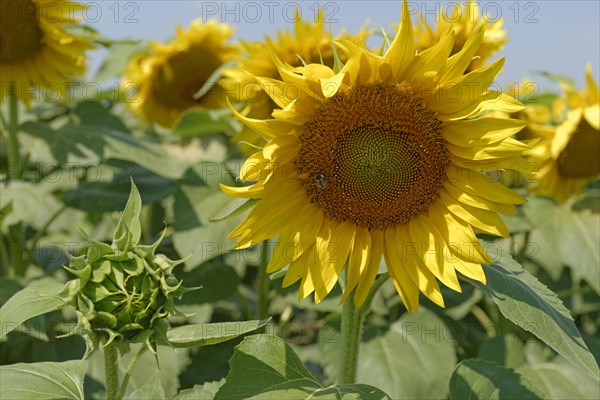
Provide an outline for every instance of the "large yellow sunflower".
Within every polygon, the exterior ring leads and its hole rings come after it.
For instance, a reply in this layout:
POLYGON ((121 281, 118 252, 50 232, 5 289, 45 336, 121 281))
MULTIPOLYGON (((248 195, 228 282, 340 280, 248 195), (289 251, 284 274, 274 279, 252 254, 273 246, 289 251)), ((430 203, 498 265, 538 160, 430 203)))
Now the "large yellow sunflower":
MULTIPOLYGON (((277 106, 271 98, 263 92, 255 77, 266 77, 280 80, 279 72, 271 56, 271 52, 275 53, 280 60, 292 66, 300 66, 304 63, 321 63, 332 68, 334 64, 334 56, 330 32, 326 29, 325 22, 324 9, 319 9, 314 22, 302 20, 298 10, 296 12, 294 30, 277 31, 275 39, 267 35, 265 41, 241 42, 243 55, 238 60, 238 68, 231 68, 224 71, 228 93, 235 93, 235 102, 247 102, 250 106, 246 116, 250 118, 259 119, 270 118, 272 112, 277 106)), ((245 154, 251 154, 256 150, 252 145, 265 145, 264 139, 250 128, 244 127, 233 140, 250 143, 251 147, 242 142, 241 147, 245 154)), ((368 34, 365 27, 358 34, 352 35, 344 31, 336 38, 344 38, 360 43, 365 43, 368 34)))
POLYGON ((508 39, 502 25, 504 20, 500 17, 481 15, 477 1, 468 1, 464 3, 455 3, 443 6, 436 19, 437 23, 435 29, 430 26, 422 15, 418 18, 419 23, 415 26, 416 50, 422 51, 436 44, 444 34, 445 30, 451 25, 455 32, 455 40, 451 55, 461 50, 468 39, 480 25, 485 25, 485 31, 483 39, 478 50, 474 55, 474 58, 466 71, 471 71, 485 65, 488 59, 503 48, 508 39), (449 6, 453 7, 451 11, 447 10, 449 6))
POLYGON ((17 1, 1 0, 0 5, 2 9, 2 22, 0 26, 0 96, 3 100, 11 85, 15 88, 16 94, 21 101, 28 103, 34 96, 35 90, 45 88, 63 94, 66 88, 65 78, 76 76, 84 73, 86 65, 85 51, 94 47, 87 38, 70 33, 64 27, 78 21, 77 14, 87 6, 63 0, 25 0, 17 1))
POLYGON ((536 178, 539 182, 532 188, 534 192, 552 197, 559 201, 565 201, 571 196, 578 193, 593 180, 597 179, 600 172, 600 111, 599 88, 591 73, 591 64, 586 67, 587 88, 582 91, 578 91, 567 85, 561 85, 565 91, 567 112, 564 121, 556 127, 546 127, 547 132, 530 153, 530 160, 538 165, 539 171, 536 178))
POLYGON ((273 112, 273 119, 262 120, 237 117, 269 139, 264 149, 249 157, 241 170, 240 180, 256 182, 246 187, 221 187, 232 196, 260 199, 248 216, 230 235, 239 238, 235 247, 244 248, 276 236, 280 237, 266 270, 274 272, 289 264, 283 283, 285 287, 301 280, 299 294, 302 299, 314 291, 317 303, 331 291, 347 262, 347 280, 342 301, 355 289, 355 303, 360 304, 365 300, 383 258, 396 289, 408 310, 418 310, 419 290, 442 307, 444 303, 437 280, 457 291, 461 290, 456 271, 472 279, 486 282, 481 264, 492 261, 475 236, 474 230, 507 237, 507 230, 497 213, 515 213, 515 206, 525 199, 477 170, 510 167, 522 162, 521 153, 529 147, 509 137, 525 126, 522 121, 510 119, 477 118, 487 110, 514 112, 523 107, 507 94, 486 90, 502 68, 503 59, 467 74, 463 74, 483 40, 483 29, 476 30, 459 53, 449 58, 454 43, 454 33, 450 28, 435 46, 417 54, 407 5, 404 1, 401 27, 386 53, 381 57, 345 39, 335 43, 349 58, 339 73, 319 63, 294 68, 274 58, 283 80, 256 78, 281 109, 273 112))
POLYGON ((217 109, 226 106, 225 93, 219 80, 208 91, 198 98, 194 96, 206 85, 212 74, 235 56, 238 52, 238 48, 228 42, 233 33, 233 27, 212 20, 205 23, 195 19, 187 31, 177 26, 176 38, 166 44, 152 42, 150 54, 139 55, 132 58, 125 70, 122 82, 123 90, 129 90, 133 85, 135 92, 128 102, 132 111, 147 122, 154 122, 167 127, 172 127, 183 112, 193 108, 206 109, 217 109))

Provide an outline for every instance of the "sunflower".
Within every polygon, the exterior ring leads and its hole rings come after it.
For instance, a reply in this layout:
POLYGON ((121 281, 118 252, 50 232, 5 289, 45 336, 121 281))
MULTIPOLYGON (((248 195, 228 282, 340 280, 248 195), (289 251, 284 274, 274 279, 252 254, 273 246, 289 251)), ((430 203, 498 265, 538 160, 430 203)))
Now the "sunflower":
POLYGON ((382 57, 347 40, 336 41, 336 45, 347 54, 347 61, 339 72, 318 63, 296 68, 273 57, 283 80, 256 78, 281 109, 273 111, 273 119, 259 120, 237 115, 240 120, 269 139, 264 148, 247 159, 240 172, 240 180, 255 182, 245 187, 220 186, 231 196, 259 199, 250 214, 229 236, 239 238, 235 248, 244 248, 276 236, 280 236, 267 267, 269 274, 289 265, 282 285, 288 286, 300 280, 299 297, 304 298, 314 292, 317 303, 331 291, 347 263, 347 280, 341 301, 355 290, 354 301, 358 305, 364 302, 383 258, 396 289, 408 310, 418 310, 419 290, 440 306, 445 305, 437 280, 457 291, 461 290, 456 271, 474 280, 486 282, 481 263, 491 263, 490 258, 475 236, 474 230, 507 237, 508 232, 497 212, 511 214, 525 199, 477 170, 493 167, 512 168, 522 161, 521 155, 528 147, 509 137, 525 126, 522 121, 510 119, 477 118, 487 110, 515 112, 523 106, 506 94, 486 90, 502 68, 503 60, 463 75, 483 38, 483 28, 477 29, 460 52, 450 58, 455 34, 450 28, 435 46, 416 55, 407 2, 403 4, 402 27, 382 57))
MULTIPOLYGON (((318 62, 330 67, 334 66, 334 51, 331 41, 331 33, 326 30, 324 10, 319 8, 314 22, 302 20, 300 12, 296 10, 294 30, 277 31, 276 38, 266 36, 265 41, 241 42, 242 50, 245 56, 238 58, 238 68, 231 68, 224 71, 228 88, 233 88, 227 93, 236 93, 235 102, 247 102, 250 106, 246 115, 250 118, 259 119, 269 118, 274 109, 278 108, 274 101, 263 92, 255 77, 264 77, 276 79, 280 79, 279 72, 271 56, 271 52, 275 53, 280 60, 292 66, 300 66, 306 63, 313 63, 318 62)), ((255 151, 254 145, 264 145, 264 139, 250 128, 244 127, 232 140, 246 142, 241 144, 242 151, 248 155, 255 151)), ((368 35, 365 27, 358 34, 352 35, 344 31, 336 38, 343 38, 364 44, 368 35)))
POLYGON ((131 60, 125 70, 122 85, 123 90, 127 90, 133 85, 136 90, 129 102, 131 110, 147 122, 155 122, 163 126, 172 127, 183 112, 193 108, 204 109, 217 109, 226 106, 225 93, 219 80, 198 98, 196 94, 203 88, 208 88, 209 80, 215 71, 233 58, 238 53, 238 48, 228 42, 233 33, 233 27, 212 20, 205 23, 195 19, 187 31, 178 26, 175 39, 166 44, 150 42, 151 53, 136 56, 131 60))
POLYGON ((20 100, 27 104, 32 100, 36 89, 45 88, 63 94, 66 88, 64 79, 82 74, 86 67, 85 51, 94 47, 88 38, 70 33, 65 29, 67 25, 77 22, 76 14, 85 9, 84 5, 63 0, 26 0, 9 2, 3 0, 1 4, 2 10, 2 23, 0 27, 0 98, 4 99, 10 86, 14 86, 16 94, 20 100))
POLYGON ((593 180, 597 179, 600 172, 600 111, 599 88, 591 73, 591 64, 586 67, 586 76, 587 86, 585 90, 578 91, 565 84, 561 85, 565 92, 566 115, 563 122, 555 127, 545 127, 550 134, 546 134, 529 154, 532 162, 536 163, 539 169, 537 176, 537 183, 533 188, 533 192, 552 197, 559 201, 565 201, 571 196, 578 193, 593 180))
POLYGON ((432 46, 439 41, 448 27, 452 26, 455 32, 455 40, 451 55, 460 51, 478 26, 485 25, 485 34, 478 51, 474 54, 474 58, 466 71, 472 71, 486 64, 488 59, 503 48, 508 39, 505 31, 502 27, 503 21, 501 17, 493 18, 488 15, 480 17, 480 13, 478 3, 474 1, 468 1, 464 3, 454 3, 452 11, 448 13, 448 5, 441 9, 436 18, 437 24, 435 30, 429 25, 423 16, 418 17, 421 23, 415 26, 416 50, 422 51, 432 46))

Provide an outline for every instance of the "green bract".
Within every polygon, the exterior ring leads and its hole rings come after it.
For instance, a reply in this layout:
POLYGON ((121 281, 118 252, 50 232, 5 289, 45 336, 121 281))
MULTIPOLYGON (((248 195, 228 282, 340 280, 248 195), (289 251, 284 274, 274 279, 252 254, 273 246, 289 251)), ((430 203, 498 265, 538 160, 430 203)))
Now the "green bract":
POLYGON ((141 199, 136 187, 132 184, 130 197, 116 230, 111 245, 91 240, 85 255, 77 257, 70 256, 70 267, 64 267, 78 278, 70 282, 65 293, 67 302, 77 310, 80 322, 74 332, 83 333, 88 340, 88 351, 96 348, 100 340, 104 345, 116 339, 126 342, 144 342, 153 350, 157 341, 166 342, 166 332, 168 324, 165 318, 171 315, 183 315, 174 307, 174 300, 191 289, 182 287, 182 282, 172 275, 173 268, 184 260, 173 261, 155 251, 163 237, 151 245, 139 245, 141 229, 139 219, 141 207, 141 199))

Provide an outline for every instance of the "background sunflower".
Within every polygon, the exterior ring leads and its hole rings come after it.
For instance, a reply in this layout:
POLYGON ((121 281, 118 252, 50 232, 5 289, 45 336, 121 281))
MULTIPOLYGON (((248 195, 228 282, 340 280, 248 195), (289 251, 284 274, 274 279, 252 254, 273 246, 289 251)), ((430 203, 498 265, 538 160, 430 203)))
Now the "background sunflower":
POLYGON ((50 2, 46 0, 24 0, 17 2, 2 1, 2 22, 0 26, 0 98, 4 99, 11 84, 15 88, 16 94, 21 101, 28 103, 32 100, 36 89, 45 88, 63 94, 67 88, 65 79, 83 74, 86 68, 85 51, 94 48, 89 38, 72 33, 66 28, 71 24, 75 23, 80 19, 76 16, 87 7, 81 4, 59 0, 50 2))
POLYGON ((437 24, 433 28, 427 21, 423 15, 419 15, 415 27, 416 47, 418 51, 422 51, 436 44, 443 35, 445 30, 451 27, 455 33, 455 41, 451 54, 456 54, 465 44, 468 39, 479 26, 485 25, 485 33, 480 46, 466 72, 468 72, 484 66, 490 58, 502 49, 508 40, 505 30, 502 26, 504 20, 500 17, 491 17, 487 15, 481 15, 479 3, 471 0, 463 3, 448 3, 443 5, 436 19, 437 24))
POLYGON ((177 27, 176 38, 166 44, 150 42, 151 51, 147 54, 134 56, 125 69, 122 84, 125 91, 134 86, 135 92, 129 100, 130 110, 147 122, 155 122, 166 127, 172 127, 184 111, 194 108, 201 109, 218 109, 226 106, 226 94, 220 81, 210 83, 209 79, 216 71, 237 54, 238 48, 228 42, 233 33, 233 27, 212 20, 204 23, 199 19, 192 22, 187 30, 177 27), (197 94, 206 85, 210 86, 205 93, 197 94))
MULTIPOLYGON (((276 65, 272 60, 271 54, 275 53, 281 61, 292 66, 300 66, 306 63, 321 63, 332 68, 334 64, 334 50, 331 40, 332 34, 325 25, 325 17, 323 8, 319 8, 314 21, 307 21, 302 19, 300 12, 296 10, 293 33, 288 29, 276 31, 276 38, 267 35, 264 41, 255 41, 251 42, 241 41, 243 55, 238 58, 238 67, 228 69, 223 73, 227 78, 225 85, 233 89, 228 92, 236 93, 235 102, 246 101, 250 107, 245 113, 249 118, 264 119, 269 118, 273 110, 279 106, 264 92, 255 77, 275 79, 280 79, 279 72, 276 65)), ((248 142, 239 144, 246 155, 252 154, 255 150, 254 146, 258 145, 263 146, 265 142, 262 135, 245 126, 233 139, 235 141, 248 142)), ((366 43, 368 32, 364 26, 358 34, 352 35, 344 31, 337 36, 360 43, 366 43)))
POLYGON ((586 89, 579 91, 565 83, 561 85, 564 91, 564 99, 558 103, 566 105, 564 120, 556 126, 547 126, 535 132, 543 134, 542 139, 529 154, 529 159, 539 168, 539 172, 536 176, 537 181, 532 190, 536 193, 552 197, 560 201, 565 201, 573 195, 578 193, 592 181, 596 180, 600 171, 600 114, 599 89, 591 74, 591 65, 587 64, 586 77, 587 85, 586 89))

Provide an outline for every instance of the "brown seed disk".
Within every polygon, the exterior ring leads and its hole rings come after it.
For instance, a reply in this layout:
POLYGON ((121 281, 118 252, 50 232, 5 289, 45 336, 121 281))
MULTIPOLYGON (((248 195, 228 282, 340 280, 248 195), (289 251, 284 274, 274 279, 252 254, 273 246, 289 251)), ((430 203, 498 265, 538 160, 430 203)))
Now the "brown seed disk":
POLYGON ((587 178, 597 176, 600 172, 600 132, 592 127, 583 117, 568 143, 564 149, 559 155, 557 162, 559 172, 563 177, 576 178, 587 178))
POLYGON ((320 206, 330 218, 339 221, 350 221, 358 225, 370 228, 383 228, 390 225, 408 222, 413 217, 425 212, 432 201, 438 197, 438 192, 446 176, 445 170, 449 162, 444 140, 441 135, 441 123, 432 111, 428 110, 421 99, 411 91, 408 85, 370 84, 351 88, 345 92, 340 92, 318 106, 313 120, 306 124, 297 161, 299 172, 304 175, 304 186, 312 201, 320 206))
POLYGON ((42 32, 39 26, 37 13, 35 4, 30 0, 22 0, 24 1, 2 4, 3 11, 2 20, 0 24, 0 64, 9 64, 24 60, 38 53, 42 43, 42 32))

